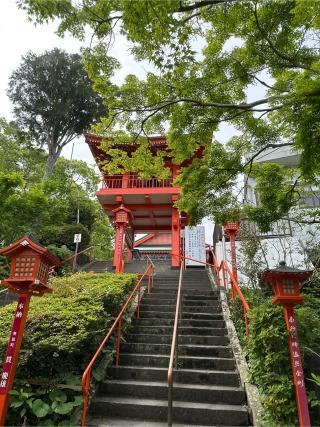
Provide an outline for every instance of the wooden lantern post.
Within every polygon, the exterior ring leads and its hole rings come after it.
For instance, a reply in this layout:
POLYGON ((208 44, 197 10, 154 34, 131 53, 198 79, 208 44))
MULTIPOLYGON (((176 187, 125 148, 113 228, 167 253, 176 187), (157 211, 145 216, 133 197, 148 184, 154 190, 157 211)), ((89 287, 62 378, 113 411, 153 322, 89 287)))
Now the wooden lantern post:
POLYGON ((276 297, 271 302, 283 306, 288 337, 290 356, 296 395, 296 400, 300 426, 307 427, 311 426, 306 391, 305 383, 298 337, 296 320, 294 311, 294 307, 298 304, 302 302, 304 298, 300 294, 300 284, 308 279, 312 273, 311 271, 304 271, 289 267, 282 261, 277 268, 265 271, 262 277, 262 281, 266 283, 272 283, 276 297))
POLYGON ((26 235, 14 243, 0 250, 0 254, 8 257, 11 263, 9 278, 2 280, 1 285, 5 286, 12 292, 19 294, 19 297, 15 313, 8 344, 3 364, 0 380, 0 426, 4 427, 9 400, 9 394, 12 388, 19 356, 20 349, 24 333, 31 296, 41 296, 45 293, 49 293, 53 290, 47 286, 48 274, 51 267, 59 265, 60 261, 48 252, 46 248, 38 244, 30 235, 26 235))
POLYGON ((230 242, 230 251, 231 257, 232 271, 235 279, 238 280, 237 274, 236 255, 236 250, 235 239, 237 235, 238 237, 239 231, 239 227, 238 223, 234 223, 228 222, 224 228, 224 232, 225 236, 229 238, 230 242))
POLYGON ((124 273, 124 262, 123 255, 126 229, 129 222, 129 218, 130 210, 126 209, 122 204, 119 208, 113 210, 114 214, 115 222, 116 233, 115 238, 115 245, 113 265, 114 265, 116 273, 124 273))
MULTIPOLYGON (((238 282, 237 268, 236 259, 236 248, 235 239, 236 237, 239 233, 239 227, 238 223, 234 222, 235 223, 229 222, 228 222, 224 228, 224 235, 229 238, 230 242, 230 252, 231 258, 232 272, 235 280, 238 282)), ((235 288, 233 284, 232 279, 231 281, 232 302, 233 301, 235 300, 236 294, 235 288)), ((223 274, 224 276, 224 272, 223 270, 223 274)))

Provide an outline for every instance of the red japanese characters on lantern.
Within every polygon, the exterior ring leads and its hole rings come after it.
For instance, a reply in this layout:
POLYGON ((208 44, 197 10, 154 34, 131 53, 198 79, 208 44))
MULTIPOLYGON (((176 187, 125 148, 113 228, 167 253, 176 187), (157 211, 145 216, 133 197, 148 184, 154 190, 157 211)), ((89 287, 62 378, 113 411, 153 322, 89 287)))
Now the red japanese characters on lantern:
POLYGON ((9 278, 2 280, 1 284, 16 293, 22 294, 29 293, 33 295, 41 295, 46 292, 51 292, 52 290, 47 286, 47 282, 50 268, 54 266, 58 266, 62 262, 49 253, 47 249, 34 240, 30 235, 26 235, 14 243, 0 250, 0 254, 8 257, 11 263, 9 278))

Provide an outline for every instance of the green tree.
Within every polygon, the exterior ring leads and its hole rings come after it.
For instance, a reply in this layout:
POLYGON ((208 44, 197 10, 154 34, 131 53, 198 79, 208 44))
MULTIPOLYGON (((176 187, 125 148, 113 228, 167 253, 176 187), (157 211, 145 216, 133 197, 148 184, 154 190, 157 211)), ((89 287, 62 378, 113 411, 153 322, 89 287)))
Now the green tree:
MULTIPOLYGON (((68 30, 77 37, 83 38, 87 27, 93 29, 97 44, 84 52, 86 69, 97 91, 104 97, 110 116, 94 129, 106 136, 105 148, 115 159, 107 167, 113 172, 129 165, 140 172, 146 155, 147 136, 153 133, 163 132, 168 123, 169 147, 176 161, 181 162, 195 152, 200 143, 206 146, 208 152, 202 162, 201 172, 195 167, 183 173, 179 181, 184 187, 180 208, 190 211, 193 224, 205 215, 211 214, 218 223, 239 216, 241 209, 232 189, 236 186, 238 174, 255 175, 258 180, 270 183, 268 190, 261 184, 259 188, 261 201, 271 192, 279 192, 278 201, 263 203, 259 210, 247 209, 245 214, 255 221, 259 218, 259 226, 267 230, 272 222, 281 218, 296 205, 302 187, 316 183, 319 174, 320 156, 319 135, 320 94, 319 49, 320 5, 319 1, 291 0, 201 0, 146 0, 128 1, 100 0, 76 3, 66 0, 53 1, 19 0, 19 4, 38 22, 58 17, 61 21, 60 34, 68 30), (119 65, 108 53, 111 38, 120 32, 130 42, 136 59, 149 61, 155 69, 142 80, 130 74, 121 86, 109 84, 109 78, 119 65), (300 161, 293 171, 275 167, 265 168, 252 167, 253 160, 267 149, 288 146, 301 152, 300 161), (223 146, 216 139, 210 143, 213 134, 223 122, 233 125, 240 133, 223 146), (123 154, 112 147, 112 138, 129 143, 141 143, 136 158, 129 161, 123 154), (215 177, 207 182, 202 179, 215 177)), ((158 171, 163 171, 163 157, 152 162, 158 171)), ((319 214, 316 210, 315 216, 304 221, 319 222, 319 214)), ((150 170, 151 160, 150 155, 145 163, 150 170)))
POLYGON ((90 125, 102 115, 107 113, 101 102, 101 97, 94 92, 89 79, 82 66, 81 57, 77 54, 69 54, 57 48, 40 55, 29 52, 23 59, 19 68, 12 73, 9 84, 8 95, 14 105, 14 112, 21 129, 28 131, 30 135, 41 147, 45 146, 48 151, 47 162, 45 172, 45 178, 50 177, 55 164, 60 155, 63 148, 72 140, 83 133, 90 125))
POLYGON ((0 123, 0 242, 7 245, 27 232, 31 232, 46 245, 54 245, 59 253, 66 256, 70 253, 64 247, 74 250, 73 236, 77 231, 83 234, 82 247, 92 244, 104 244, 106 257, 111 246, 112 229, 106 216, 102 213, 100 205, 93 198, 99 179, 94 169, 84 162, 77 160, 68 160, 61 157, 57 162, 50 179, 42 180, 46 162, 46 153, 41 148, 30 146, 28 134, 21 133, 14 123, 8 125, 3 118, 0 123), (80 214, 80 224, 76 225, 78 207, 80 214))

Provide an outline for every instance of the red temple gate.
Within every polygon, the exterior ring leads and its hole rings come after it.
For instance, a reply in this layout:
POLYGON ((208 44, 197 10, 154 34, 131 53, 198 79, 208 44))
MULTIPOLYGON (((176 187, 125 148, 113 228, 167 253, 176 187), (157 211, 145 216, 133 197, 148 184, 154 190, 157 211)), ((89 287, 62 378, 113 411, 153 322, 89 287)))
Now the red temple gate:
MULTIPOLYGON (((171 157, 165 156, 165 166, 171 170, 171 178, 161 179, 156 178, 142 179, 135 174, 130 172, 115 176, 106 175, 99 163, 108 162, 108 156, 100 147, 103 138, 89 134, 85 134, 86 140, 101 171, 103 178, 102 186, 96 193, 98 199, 109 218, 110 222, 114 224, 115 230, 115 246, 113 262, 116 272, 124 272, 124 249, 126 245, 126 261, 131 261, 135 234, 151 233, 155 231, 171 231, 171 266, 175 268, 180 266, 180 259, 173 254, 181 254, 181 231, 188 223, 187 214, 179 212, 174 203, 179 199, 180 187, 174 185, 174 180, 178 175, 180 167, 188 165, 188 161, 181 165, 174 164, 171 157)), ((151 150, 155 155, 158 150, 167 150, 166 137, 149 137, 151 150)), ((116 148, 120 148, 129 154, 132 150, 132 146, 116 144, 116 148)))

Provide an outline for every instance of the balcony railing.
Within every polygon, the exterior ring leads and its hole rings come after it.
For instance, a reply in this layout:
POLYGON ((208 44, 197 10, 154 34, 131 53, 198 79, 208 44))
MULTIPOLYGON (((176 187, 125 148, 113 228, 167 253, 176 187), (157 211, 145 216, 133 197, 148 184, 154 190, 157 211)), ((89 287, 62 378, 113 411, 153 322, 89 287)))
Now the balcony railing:
POLYGON ((172 187, 173 183, 173 178, 160 179, 156 178, 145 179, 141 179, 135 176, 120 176, 118 177, 109 177, 104 179, 102 183, 102 189, 115 189, 138 188, 155 188, 172 187))

